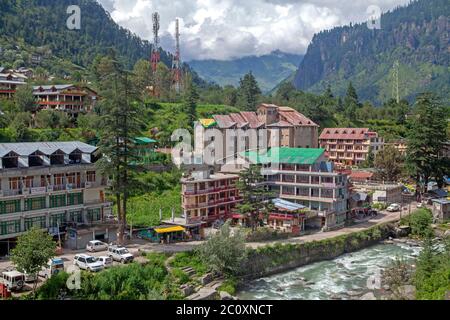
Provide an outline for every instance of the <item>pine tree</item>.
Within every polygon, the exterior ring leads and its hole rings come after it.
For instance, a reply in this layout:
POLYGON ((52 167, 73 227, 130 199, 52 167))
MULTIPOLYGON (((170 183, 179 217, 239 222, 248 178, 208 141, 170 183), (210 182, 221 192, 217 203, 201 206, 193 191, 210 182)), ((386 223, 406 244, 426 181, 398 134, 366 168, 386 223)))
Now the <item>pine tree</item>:
POLYGON ((252 72, 247 73, 242 80, 240 78, 240 84, 238 90, 238 106, 242 109, 248 111, 255 111, 258 101, 259 96, 261 95, 261 91, 254 76, 253 76, 252 72))
POLYGON ((134 139, 139 133, 141 125, 140 120, 139 104, 137 102, 137 95, 132 86, 129 75, 116 60, 113 52, 111 55, 104 60, 104 72, 100 74, 103 79, 101 83, 101 93, 102 99, 101 104, 102 114, 100 122, 100 132, 99 153, 102 157, 97 163, 100 171, 110 178, 111 183, 110 192, 115 195, 119 224, 119 242, 123 244, 125 230, 127 222, 126 218, 127 214, 127 201, 130 190, 133 184, 133 173, 137 168, 131 164, 137 161, 134 150, 134 139))
POLYGON ((196 86, 195 85, 192 81, 193 80, 188 80, 186 91, 185 91, 183 107, 185 113, 187 114, 190 128, 191 127, 193 127, 194 123, 197 119, 197 104, 199 97, 196 86))
POLYGON ((347 93, 344 99, 344 113, 348 120, 352 122, 356 121, 357 119, 357 111, 361 106, 358 99, 358 96, 354 87, 352 83, 350 81, 347 91, 347 93))
POLYGON ((251 165, 249 168, 241 172, 238 184, 238 188, 243 196, 243 201, 237 208, 239 212, 247 217, 253 230, 256 230, 258 226, 262 225, 264 220, 273 208, 270 199, 274 195, 261 183, 265 180, 261 173, 261 168, 256 165, 251 165))
POLYGON ((442 161, 440 154, 447 139, 447 116, 444 108, 439 99, 431 93, 424 93, 417 97, 413 116, 408 119, 407 146, 407 164, 411 174, 415 177, 417 184, 416 192, 419 193, 420 191, 427 192, 427 187, 430 177, 436 176, 442 178, 442 174, 450 169, 447 162, 442 161))

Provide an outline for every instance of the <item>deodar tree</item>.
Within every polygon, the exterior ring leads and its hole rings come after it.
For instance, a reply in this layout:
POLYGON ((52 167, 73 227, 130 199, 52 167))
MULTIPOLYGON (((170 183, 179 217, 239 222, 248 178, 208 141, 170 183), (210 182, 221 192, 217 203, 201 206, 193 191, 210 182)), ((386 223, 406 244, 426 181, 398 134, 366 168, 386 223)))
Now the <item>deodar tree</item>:
POLYGON ((243 215, 247 217, 253 230, 256 230, 258 226, 262 225, 265 218, 270 212, 272 210, 273 206, 270 201, 272 194, 263 183, 264 182, 264 178, 261 173, 261 168, 257 165, 252 165, 240 173, 240 178, 237 185, 243 197, 243 202, 237 206, 237 210, 243 215))
POLYGON ((140 105, 137 99, 138 94, 134 89, 130 80, 129 73, 123 69, 121 65, 116 59, 113 52, 109 57, 104 58, 101 63, 103 63, 100 86, 102 99, 101 103, 100 130, 99 155, 103 156, 97 163, 100 171, 110 178, 110 187, 109 191, 114 195, 116 203, 119 225, 119 242, 123 244, 125 230, 127 223, 127 200, 133 185, 133 181, 134 173, 137 169, 135 147, 134 141, 139 134, 142 126, 139 109, 140 105))
POLYGON ((417 193, 421 192, 427 192, 427 186, 431 178, 437 178, 437 182, 442 181, 443 173, 449 170, 448 162, 442 155, 444 144, 447 140, 447 112, 438 98, 430 93, 425 93, 418 96, 416 102, 413 115, 408 120, 407 146, 408 145, 406 160, 408 167, 412 175, 416 179, 417 185, 417 193))

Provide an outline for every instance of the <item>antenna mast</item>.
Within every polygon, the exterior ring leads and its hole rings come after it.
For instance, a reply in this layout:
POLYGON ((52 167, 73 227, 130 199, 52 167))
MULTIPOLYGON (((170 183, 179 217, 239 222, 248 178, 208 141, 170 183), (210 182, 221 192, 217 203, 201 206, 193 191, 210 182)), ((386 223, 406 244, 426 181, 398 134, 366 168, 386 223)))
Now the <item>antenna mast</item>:
POLYGON ((174 57, 173 55, 172 68, 173 77, 172 82, 175 89, 178 94, 181 90, 182 74, 181 60, 180 41, 179 19, 176 19, 176 30, 175 34, 176 44, 176 51, 174 57))
POLYGON ((160 16, 158 12, 154 12, 152 16, 153 26, 153 32, 154 38, 152 51, 151 58, 151 62, 153 74, 153 92, 154 96, 158 96, 159 94, 157 88, 158 84, 157 67, 160 61, 160 40, 159 36, 160 24, 160 16))

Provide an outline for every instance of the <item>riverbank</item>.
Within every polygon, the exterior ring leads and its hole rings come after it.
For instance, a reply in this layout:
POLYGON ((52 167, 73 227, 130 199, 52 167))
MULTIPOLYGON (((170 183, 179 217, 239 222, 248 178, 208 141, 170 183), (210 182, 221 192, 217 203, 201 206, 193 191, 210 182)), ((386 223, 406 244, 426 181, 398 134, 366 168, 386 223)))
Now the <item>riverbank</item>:
POLYGON ((242 285, 236 295, 241 300, 262 300, 266 299, 277 300, 362 300, 385 299, 390 290, 381 282, 383 270, 391 265, 399 255, 406 261, 414 264, 421 248, 403 243, 377 244, 368 248, 352 253, 348 253, 331 260, 323 261, 314 263, 282 273, 249 281, 242 285))
POLYGON ((276 243, 272 245, 268 245, 249 250, 249 256, 245 263, 241 277, 242 280, 250 280, 288 271, 305 265, 326 260, 332 260, 344 254, 354 252, 374 245, 390 237, 395 237, 396 233, 396 226, 392 223, 387 223, 374 226, 366 230, 355 232, 321 240, 301 243, 276 243))

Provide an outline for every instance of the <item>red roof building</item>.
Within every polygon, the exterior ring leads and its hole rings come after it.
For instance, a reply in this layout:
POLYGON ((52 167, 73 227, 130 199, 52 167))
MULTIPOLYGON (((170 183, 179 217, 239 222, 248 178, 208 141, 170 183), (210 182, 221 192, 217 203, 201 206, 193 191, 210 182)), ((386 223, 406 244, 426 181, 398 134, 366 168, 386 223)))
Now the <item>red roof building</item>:
POLYGON ((319 138, 320 147, 326 149, 329 160, 342 165, 343 166, 352 166, 357 165, 365 161, 370 153, 371 151, 375 154, 384 148, 384 139, 378 136, 377 132, 370 131, 368 128, 325 128, 319 138))

